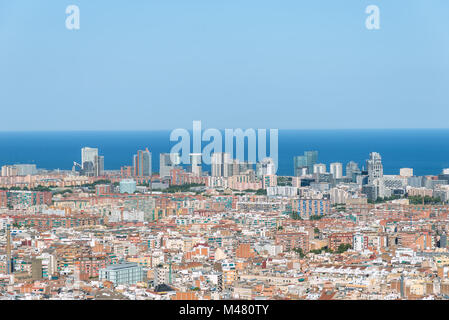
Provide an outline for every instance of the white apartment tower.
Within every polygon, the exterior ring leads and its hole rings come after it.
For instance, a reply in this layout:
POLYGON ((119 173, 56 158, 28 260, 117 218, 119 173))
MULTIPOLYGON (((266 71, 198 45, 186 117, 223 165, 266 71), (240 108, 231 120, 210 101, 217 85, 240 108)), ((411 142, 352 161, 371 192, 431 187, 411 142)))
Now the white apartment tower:
POLYGON ((314 164, 313 167, 313 173, 326 173, 326 165, 321 163, 317 164, 314 164))
POLYGON ((195 176, 201 176, 202 172, 202 154, 200 153, 193 153, 191 154, 190 155, 190 160, 192 172, 195 176))
POLYGON ((371 184, 375 179, 384 177, 383 176, 383 167, 380 154, 376 152, 372 152, 371 154, 370 152, 370 159, 367 160, 366 164, 368 172, 368 183, 371 184))
POLYGON ((266 175, 276 175, 276 166, 273 159, 271 158, 263 158, 257 165, 257 175, 258 177, 262 177, 266 175))
POLYGON ((343 167, 342 163, 336 162, 330 164, 330 172, 336 180, 337 179, 341 179, 343 176, 343 167))
POLYGON ((229 153, 225 153, 221 152, 219 153, 213 153, 211 159, 211 170, 212 176, 217 177, 227 177, 231 176, 232 172, 231 173, 232 165, 232 161, 231 157, 229 153))

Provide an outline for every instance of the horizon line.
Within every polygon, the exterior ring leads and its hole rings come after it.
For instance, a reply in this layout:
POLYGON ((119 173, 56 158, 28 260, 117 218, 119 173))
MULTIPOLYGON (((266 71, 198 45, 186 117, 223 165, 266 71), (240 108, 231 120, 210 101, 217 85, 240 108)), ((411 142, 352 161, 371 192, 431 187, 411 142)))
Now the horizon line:
MULTIPOLYGON (((229 129, 233 130, 240 129, 244 130, 247 129, 254 129, 256 130, 260 129, 286 131, 401 131, 401 130, 405 131, 409 130, 426 131, 435 130, 433 131, 449 130, 449 126, 448 128, 304 128, 300 129, 296 128, 248 128, 236 127, 234 128, 215 128, 213 129, 224 130, 229 129)), ((127 129, 123 130, 117 129, 103 129, 105 130, 97 129, 72 129, 64 130, 66 129, 43 130, 0 130, 0 134, 3 133, 52 133, 58 132, 75 133, 109 132, 164 132, 173 131, 179 128, 174 128, 172 129, 127 129)), ((205 128, 206 130, 211 128, 206 127, 202 128, 202 132, 205 128)), ((188 131, 193 131, 193 129, 189 127, 188 131)))

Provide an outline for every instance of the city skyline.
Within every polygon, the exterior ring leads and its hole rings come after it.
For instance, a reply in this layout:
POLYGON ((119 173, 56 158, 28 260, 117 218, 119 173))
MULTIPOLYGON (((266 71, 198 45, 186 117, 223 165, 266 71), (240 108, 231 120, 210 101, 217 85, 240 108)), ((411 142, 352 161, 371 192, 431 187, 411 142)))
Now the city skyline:
MULTIPOLYGON (((362 164, 369 153, 375 150, 384 156, 386 173, 395 175, 401 167, 413 167, 419 175, 440 173, 442 169, 449 167, 449 159, 444 151, 449 147, 449 130, 392 130, 382 131, 364 130, 360 131, 346 130, 323 130, 289 131, 280 130, 279 135, 278 166, 278 173, 282 175, 293 175, 292 159, 307 150, 320 150, 320 161, 329 164, 333 162, 339 162, 346 163, 352 160, 362 164)), ((40 132, 32 133, 0 133, 0 147, 3 151, 0 155, 0 165, 6 165, 14 163, 33 163, 44 169, 54 169, 71 170, 74 161, 80 163, 81 159, 78 150, 85 146, 94 146, 101 149, 101 155, 106 158, 104 165, 104 170, 120 170, 121 166, 129 166, 133 164, 132 156, 138 150, 145 150, 148 146, 155 155, 153 161, 156 169, 159 165, 159 154, 169 152, 175 143, 169 141, 170 131, 152 132, 61 132, 57 134, 40 132)), ((204 147, 209 142, 202 142, 204 147)))
MULTIPOLYGON (((145 308, 164 312, 165 317, 210 318, 237 317, 274 318, 304 303, 314 309, 327 301, 384 300, 395 306, 405 300, 449 300, 449 0, 280 0, 167 0, 95 0, 0 0, 0 112, 0 300, 11 306, 19 300, 119 300, 146 301, 145 308)), ((99 308, 103 317, 117 308, 99 308)), ((85 315, 91 312, 77 306, 85 315)))
MULTIPOLYGON (((147 148, 138 151, 132 157, 132 165, 121 165, 120 169, 104 170, 104 156, 98 156, 99 148, 81 147, 81 165, 74 161, 71 172, 84 176, 102 177, 107 172, 120 172, 121 176, 128 178, 132 177, 144 180, 155 175, 161 180, 172 179, 171 172, 177 170, 190 173, 197 177, 211 176, 216 177, 230 177, 234 175, 245 174, 247 170, 254 171, 258 178, 268 175, 283 176, 277 173, 277 166, 272 158, 268 156, 255 162, 242 161, 227 152, 212 152, 209 156, 202 153, 189 153, 190 162, 186 164, 181 161, 181 156, 179 152, 159 152, 159 171, 153 171, 152 152, 147 148), (203 157, 210 157, 213 161, 208 164, 203 162, 203 157), (210 171, 203 171, 203 168, 210 169, 210 171), (79 171, 75 170, 78 166, 79 171)), ((382 157, 378 152, 370 152, 369 156, 361 166, 361 171, 358 163, 350 159, 344 163, 331 160, 326 163, 319 162, 319 150, 309 150, 292 158, 293 170, 293 177, 307 177, 324 174, 336 180, 345 178, 349 181, 360 183, 356 180, 356 175, 365 175, 367 184, 372 184, 374 180, 384 177, 382 157)), ((38 169, 46 171, 56 171, 60 173, 60 169, 39 169, 36 164, 15 163, 1 166, 1 176, 22 176, 38 174, 38 169)), ((415 177, 413 167, 397 167, 399 174, 386 174, 385 176, 394 176, 415 177)), ((449 168, 442 168, 440 174, 445 175, 449 172, 449 168)))

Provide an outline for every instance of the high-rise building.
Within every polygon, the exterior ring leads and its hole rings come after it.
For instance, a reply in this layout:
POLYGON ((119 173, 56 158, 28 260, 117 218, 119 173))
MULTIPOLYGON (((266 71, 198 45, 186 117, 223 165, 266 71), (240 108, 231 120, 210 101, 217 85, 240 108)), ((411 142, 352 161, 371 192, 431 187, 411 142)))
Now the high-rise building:
POLYGON ((212 176, 217 177, 227 177, 231 176, 232 172, 232 160, 230 154, 221 152, 222 153, 213 153, 211 159, 211 170, 212 176))
POLYGON ((193 154, 190 154, 191 171, 194 175, 198 176, 201 176, 202 172, 202 154, 200 153, 192 153, 193 154))
POLYGON ((239 160, 237 159, 233 159, 232 165, 232 169, 230 173, 231 176, 235 176, 240 174, 242 172, 241 169, 241 164, 239 160))
POLYGON ((260 178, 266 175, 276 175, 276 166, 273 159, 271 158, 263 158, 258 164, 257 162, 256 168, 257 176, 260 178))
POLYGON ((152 174, 152 155, 150 151, 149 151, 147 147, 145 150, 138 150, 136 155, 133 156, 133 160, 134 176, 139 177, 150 177, 152 174))
POLYGON ((104 172, 104 156, 96 156, 95 159, 95 163, 94 168, 95 172, 95 176, 103 176, 104 172))
POLYGON ((98 155, 98 148, 83 147, 81 151, 81 159, 82 163, 80 164, 84 165, 84 163, 89 162, 90 162, 94 163, 96 155, 97 157, 98 155))
POLYGON ((314 175, 316 173, 321 174, 326 173, 326 165, 321 163, 319 164, 314 164, 313 167, 313 171, 314 175))
POLYGON ((333 175, 334 179, 341 179, 343 176, 343 167, 342 163, 336 162, 330 164, 330 173, 333 175))
POLYGON ((85 147, 81 149, 81 174, 88 176, 99 176, 103 175, 104 169, 104 157, 98 155, 98 148, 85 147))
POLYGON ((368 183, 371 184, 375 179, 383 177, 383 167, 380 154, 376 152, 372 152, 371 154, 370 152, 370 159, 367 160, 366 163, 368 174, 368 183))
POLYGON ((179 153, 161 153, 160 156, 160 169, 159 174, 161 179, 163 179, 170 178, 171 174, 170 171, 177 168, 181 162, 179 153))
POLYGON ((361 174, 361 171, 357 163, 353 161, 351 161, 347 163, 346 168, 346 177, 352 179, 353 182, 357 181, 355 176, 361 174))
POLYGON ((307 151, 305 152, 304 153, 305 158, 306 156, 307 165, 309 172, 310 173, 311 173, 313 169, 313 165, 317 163, 318 157, 318 151, 307 151))
POLYGON ((318 151, 306 151, 303 156, 298 156, 294 157, 294 172, 295 176, 301 176, 305 174, 305 169, 307 169, 307 174, 312 174, 313 172, 313 166, 317 163, 318 155, 318 151))
POLYGON ((297 156, 295 157, 294 158, 294 175, 297 176, 301 176, 306 174, 307 172, 308 167, 307 164, 307 160, 305 156, 297 156), (304 173, 304 169, 306 170, 304 173))

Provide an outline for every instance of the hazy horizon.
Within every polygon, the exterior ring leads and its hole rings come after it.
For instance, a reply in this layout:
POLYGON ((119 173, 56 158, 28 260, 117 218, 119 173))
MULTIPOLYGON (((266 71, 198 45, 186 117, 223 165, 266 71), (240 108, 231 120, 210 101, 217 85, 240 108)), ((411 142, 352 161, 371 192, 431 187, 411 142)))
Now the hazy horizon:
MULTIPOLYGON (((278 131, 449 131, 449 127, 447 128, 311 128, 301 129, 279 128, 278 131)), ((123 130, 110 129, 100 130, 91 130, 87 129, 83 130, 61 130, 57 129, 53 130, 0 130, 0 134, 3 133, 31 133, 35 132, 44 133, 67 132, 67 133, 74 132, 84 132, 88 133, 93 132, 170 132, 177 128, 173 128, 171 129, 152 129, 144 130, 146 129, 138 130, 127 129, 123 130)), ((276 128, 264 128, 258 127, 252 128, 239 127, 243 130, 248 129, 255 129, 253 130, 262 129, 278 129, 276 128)), ((229 129, 234 130, 240 128, 236 127, 234 128, 213 128, 223 132, 225 129, 229 129)), ((185 129, 190 132, 193 129, 188 127, 186 128, 180 128, 185 129)), ((203 127, 202 130, 203 131, 211 128, 209 127, 203 127)))

